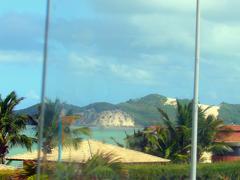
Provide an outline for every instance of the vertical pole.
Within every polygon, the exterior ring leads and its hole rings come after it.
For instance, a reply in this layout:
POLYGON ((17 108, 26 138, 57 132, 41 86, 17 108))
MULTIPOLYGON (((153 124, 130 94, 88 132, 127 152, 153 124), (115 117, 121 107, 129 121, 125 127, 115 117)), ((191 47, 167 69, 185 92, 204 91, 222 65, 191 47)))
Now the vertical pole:
POLYGON ((62 158, 62 120, 61 115, 58 119, 58 161, 60 162, 62 158))
POLYGON ((50 5, 50 0, 47 0, 46 8, 45 27, 44 41, 43 58, 43 63, 42 80, 41 99, 41 108, 40 117, 40 121, 38 124, 38 132, 39 130, 38 137, 38 157, 37 176, 37 180, 40 180, 41 166, 41 150, 43 142, 43 131, 44 123, 45 105, 45 98, 46 80, 47 65, 48 49, 48 41, 49 23, 50 5))
POLYGON ((199 70, 200 50, 200 26, 200 0, 196 0, 196 24, 195 51, 195 65, 194 72, 194 90, 193 109, 193 118, 192 127, 192 141, 191 160, 191 170, 190 179, 192 180, 196 180, 197 158, 197 147, 198 121, 198 101, 199 81, 199 70))

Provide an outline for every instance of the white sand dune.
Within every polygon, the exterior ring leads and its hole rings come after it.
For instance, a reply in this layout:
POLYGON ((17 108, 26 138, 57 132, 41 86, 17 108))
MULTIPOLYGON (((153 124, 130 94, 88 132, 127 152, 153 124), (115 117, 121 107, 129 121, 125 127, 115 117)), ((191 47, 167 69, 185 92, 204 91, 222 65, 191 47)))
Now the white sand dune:
POLYGON ((167 105, 171 105, 176 106, 177 104, 176 99, 172 98, 167 98, 167 101, 163 104, 167 105))
POLYGON ((210 106, 210 109, 209 106, 210 105, 201 104, 199 105, 203 110, 207 110, 205 112, 205 116, 206 116, 212 115, 216 117, 220 114, 219 113, 220 106, 210 106), (209 109, 207 109, 208 107, 209 109))
MULTIPOLYGON (((200 106, 203 110, 207 109, 206 111, 205 114, 207 116, 212 115, 216 117, 220 114, 219 113, 220 106, 212 106, 208 109, 207 108, 211 105, 201 104, 199 104, 199 108, 200 106)), ((167 98, 167 101, 163 104, 167 105, 171 105, 176 106, 177 104, 176 99, 172 98, 167 98)))

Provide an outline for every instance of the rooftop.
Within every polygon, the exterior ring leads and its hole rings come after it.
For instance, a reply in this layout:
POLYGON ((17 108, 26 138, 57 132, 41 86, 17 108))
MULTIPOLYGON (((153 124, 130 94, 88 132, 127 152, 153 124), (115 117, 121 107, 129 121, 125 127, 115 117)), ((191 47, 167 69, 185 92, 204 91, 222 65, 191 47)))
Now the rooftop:
MULTIPOLYGON (((155 156, 132 150, 124 148, 109 144, 106 144, 102 142, 93 140, 86 140, 81 143, 79 148, 76 150, 73 148, 63 148, 62 157, 62 161, 67 162, 76 162, 81 163, 91 158, 93 154, 102 153, 110 153, 114 154, 117 158, 119 158, 122 163, 130 163, 128 164, 137 163, 165 163, 170 161, 170 160, 155 156)), ((25 160, 36 160, 37 158, 37 151, 32 151, 34 152, 29 152, 22 154, 15 155, 10 157, 7 157, 7 159, 12 160, 22 161, 25 160)), ((58 149, 56 148, 57 149, 53 149, 52 154, 47 155, 47 160, 50 161, 57 161, 58 157, 58 149)))
POLYGON ((235 143, 240 143, 240 125, 227 125, 223 127, 222 127, 220 131, 216 136, 216 140, 214 141, 218 142, 235 143))

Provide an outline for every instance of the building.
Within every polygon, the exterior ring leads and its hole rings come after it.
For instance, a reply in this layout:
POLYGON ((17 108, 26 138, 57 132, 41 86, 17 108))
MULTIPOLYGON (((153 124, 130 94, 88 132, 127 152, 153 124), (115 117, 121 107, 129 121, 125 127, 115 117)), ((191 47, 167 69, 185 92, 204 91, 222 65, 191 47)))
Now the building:
MULTIPOLYGON (((99 141, 91 140, 84 140, 80 145, 78 149, 64 147, 62 153, 62 162, 71 162, 78 163, 80 164, 85 162, 89 159, 95 154, 100 153, 111 153, 117 159, 121 162, 125 164, 154 164, 159 163, 161 164, 170 162, 170 160, 155 156, 140 152, 124 148, 109 144, 104 143, 99 141)), ((31 160, 33 161, 37 161, 37 151, 32 151, 34 152, 29 152, 8 157, 5 159, 16 161, 27 161, 31 160)), ((57 149, 53 149, 52 153, 47 155, 47 161, 54 162, 58 160, 58 149, 56 148, 57 149)))
POLYGON ((223 142, 229 145, 232 149, 232 151, 230 152, 226 152, 222 154, 213 154, 212 158, 213 162, 222 161, 239 161, 240 159, 240 125, 225 125, 216 136, 216 138, 215 142, 223 142))

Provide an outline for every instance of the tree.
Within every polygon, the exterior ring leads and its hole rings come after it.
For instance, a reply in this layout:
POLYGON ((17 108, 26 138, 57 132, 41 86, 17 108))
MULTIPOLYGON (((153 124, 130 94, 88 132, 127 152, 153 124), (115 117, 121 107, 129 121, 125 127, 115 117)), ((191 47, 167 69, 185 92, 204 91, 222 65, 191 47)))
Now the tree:
POLYGON ((116 155, 110 152, 106 153, 99 153, 95 154, 89 159, 85 162, 84 162, 81 170, 83 179, 127 179, 128 173, 127 168, 121 163, 121 159, 117 157, 116 156, 116 155))
MULTIPOLYGON (((44 122, 43 135, 43 145, 42 149, 45 154, 50 153, 51 153, 53 148, 57 146, 58 140, 58 133, 59 129, 58 124, 59 118, 63 115, 64 111, 63 103, 59 102, 61 101, 57 99, 53 102, 51 100, 47 100, 45 104, 44 122)), ((63 145, 67 147, 69 147, 73 146, 74 148, 78 148, 79 143, 82 141, 82 137, 79 136, 83 135, 90 136, 91 132, 89 128, 85 127, 71 128, 70 124, 64 124, 63 131, 63 137, 64 137, 63 141, 63 145)), ((69 114, 68 111, 67 114, 69 114)))
POLYGON ((191 108, 191 104, 185 105, 180 104, 178 100, 177 102, 177 118, 176 122, 172 121, 169 117, 168 114, 161 109, 159 107, 158 110, 162 116, 163 124, 163 125, 158 128, 154 131, 150 131, 146 132, 149 142, 146 148, 147 152, 151 152, 151 154, 157 155, 166 158, 170 159, 175 162, 188 162, 189 158, 189 154, 191 146, 191 115, 192 111, 191 108))
MULTIPOLYGON (((224 125, 223 121, 218 119, 212 115, 210 115, 206 117, 205 120, 199 121, 199 126, 198 137, 199 135, 198 142, 198 157, 200 158, 203 152, 211 152, 219 154, 221 154, 225 152, 232 151, 231 147, 226 144, 227 143, 221 142, 215 142, 216 136, 221 129, 224 125)), ((232 129, 229 129, 229 133, 231 130, 232 129)))
POLYGON ((28 148, 26 149, 30 151, 33 144, 33 143, 37 142, 36 138, 30 137, 27 136, 23 134, 23 132, 26 128, 27 123, 31 117, 27 115, 19 114, 15 113, 14 111, 15 107, 25 98, 18 98, 15 92, 14 91, 7 95, 5 99, 0 98, 0 163, 3 164, 5 163, 5 156, 10 151, 8 150, 14 146, 20 146, 28 148))
MULTIPOLYGON (((162 125, 154 129, 149 128, 144 130, 141 137, 145 139, 144 147, 142 148, 144 152, 159 156, 170 159, 175 162, 187 162, 190 160, 191 142, 192 116, 192 102, 186 104, 182 104, 177 100, 177 117, 175 122, 171 120, 166 112, 159 108, 158 109, 161 115, 163 121, 162 125)), ((205 112, 207 109, 203 110, 202 108, 199 108, 198 117, 198 124, 199 122, 198 131, 198 160, 199 160, 203 152, 215 151, 219 152, 230 151, 231 149, 229 146, 223 143, 218 143, 214 141, 216 135, 221 127, 224 125, 222 121, 218 119, 213 116, 206 116, 205 112)), ((137 137, 135 133, 134 135, 127 137, 127 141, 133 144, 135 143, 137 147, 140 146, 139 141, 141 132, 139 132, 137 137)))
MULTIPOLYGON (((125 142, 128 148, 138 151, 145 151, 145 146, 146 148, 148 141, 148 137, 147 139, 145 131, 139 131, 141 130, 135 131, 134 129, 134 133, 135 134, 131 135, 126 134, 125 142)), ((119 144, 116 140, 113 141, 117 144, 119 144)), ((123 145, 119 145, 123 147, 123 145)), ((148 129, 143 129, 146 130, 148 129)))

